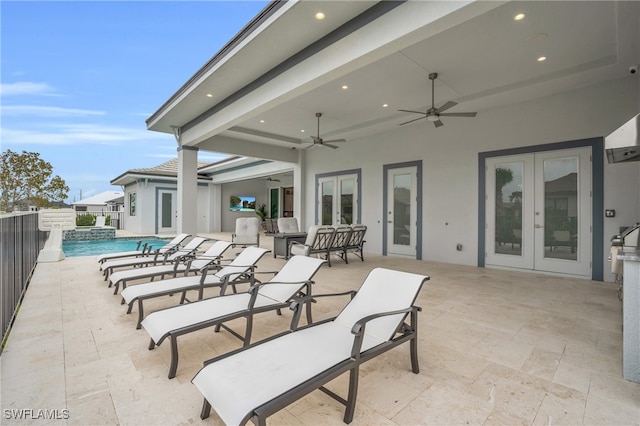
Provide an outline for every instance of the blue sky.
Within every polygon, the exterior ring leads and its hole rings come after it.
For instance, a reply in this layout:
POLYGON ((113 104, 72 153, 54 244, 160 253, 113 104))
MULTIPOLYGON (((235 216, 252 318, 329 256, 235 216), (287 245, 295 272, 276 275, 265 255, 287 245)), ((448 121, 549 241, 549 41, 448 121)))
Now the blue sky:
MULTIPOLYGON (((69 203, 87 197, 103 191, 122 189, 109 184, 110 180, 130 169, 155 166, 177 156, 174 136, 146 130, 145 120, 154 112, 266 5, 268 1, 65 1, 4 1, 0 3, 0 97, 1 107, 0 136, 1 150, 37 152, 70 187, 69 203)), ((203 152, 198 158, 202 161, 215 161, 220 158, 203 152)))

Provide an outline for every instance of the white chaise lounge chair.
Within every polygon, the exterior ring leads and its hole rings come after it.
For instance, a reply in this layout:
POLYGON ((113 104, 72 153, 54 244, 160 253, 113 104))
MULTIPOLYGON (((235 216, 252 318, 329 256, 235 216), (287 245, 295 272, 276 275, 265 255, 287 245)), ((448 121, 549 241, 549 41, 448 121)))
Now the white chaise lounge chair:
POLYGON ((215 265, 219 270, 214 273, 208 273, 210 265, 201 268, 201 276, 184 276, 153 282, 139 284, 125 288, 121 293, 124 303, 128 304, 128 314, 136 301, 138 305, 138 322, 136 327, 138 330, 144 317, 143 300, 179 293, 183 293, 179 304, 185 303, 187 291, 198 290, 198 300, 203 299, 203 289, 211 287, 222 287, 227 288, 231 283, 235 294, 236 290, 235 284, 242 282, 250 282, 246 277, 252 278, 257 263, 268 250, 254 247, 247 247, 226 266, 215 265))
POLYGON ((219 261, 226 250, 231 247, 231 243, 226 241, 216 241, 210 248, 203 253, 194 257, 190 255, 183 260, 176 258, 174 262, 114 272, 109 278, 109 287, 114 286, 114 294, 117 294, 120 284, 122 284, 122 288, 125 289, 129 281, 150 278, 152 282, 156 276, 162 279, 169 274, 173 277, 177 277, 180 273, 186 275, 192 272, 196 274, 203 268, 215 262, 219 261))
MULTIPOLYGON (((168 377, 173 379, 177 370, 178 358, 177 338, 182 335, 213 326, 217 332, 222 326, 236 337, 242 340, 245 347, 250 343, 254 314, 283 308, 288 306, 293 297, 311 294, 311 280, 324 261, 319 259, 297 256, 290 259, 276 275, 267 282, 254 284, 248 292, 226 295, 198 301, 151 313, 142 321, 142 325, 151 337, 149 349, 161 344, 166 338, 170 339, 172 359, 168 377), (226 327, 224 323, 239 318, 245 318, 246 324, 244 336, 226 327)), ((311 323, 311 311, 307 308, 307 320, 311 323)))
POLYGON ((409 341, 412 372, 419 373, 417 349, 417 314, 420 309, 414 305, 419 290, 430 277, 385 269, 377 268, 372 270, 356 295, 336 318, 296 330, 299 304, 292 324, 292 330, 269 339, 207 361, 192 381, 205 398, 200 417, 207 418, 212 407, 227 425, 246 424, 250 419, 256 425, 266 425, 266 418, 314 390, 320 389, 346 406, 344 422, 351 423, 355 408, 360 364, 405 342, 409 341), (346 400, 322 386, 345 372, 349 372, 349 386, 346 400))
MULTIPOLYGON (((96 257, 99 263, 103 263, 106 261, 120 258, 133 257, 137 257, 150 254, 149 253, 144 246, 141 250, 141 241, 139 241, 138 246, 136 250, 103 254, 96 257)), ((185 240, 191 236, 190 234, 182 233, 177 236, 163 246, 156 250, 162 255, 169 251, 176 250, 185 240)))
POLYGON ((117 259, 101 263, 100 267, 106 280, 113 273, 115 269, 141 267, 153 265, 171 263, 182 260, 184 257, 194 255, 199 248, 208 239, 201 237, 195 237, 185 245, 173 251, 160 255, 158 252, 153 255, 135 258, 117 259))

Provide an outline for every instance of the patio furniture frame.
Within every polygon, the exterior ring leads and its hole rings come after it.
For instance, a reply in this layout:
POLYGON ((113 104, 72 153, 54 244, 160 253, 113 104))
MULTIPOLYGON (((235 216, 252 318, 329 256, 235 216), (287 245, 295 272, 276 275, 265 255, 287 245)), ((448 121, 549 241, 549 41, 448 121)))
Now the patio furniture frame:
POLYGON ((288 250, 289 255, 298 254, 308 256, 315 254, 322 254, 327 261, 329 266, 331 266, 330 253, 336 229, 330 226, 314 226, 310 226, 305 243, 300 243, 296 241, 291 241, 288 250))
POLYGON ((155 277, 161 277, 162 280, 166 275, 171 275, 176 278, 179 272, 186 276, 192 272, 196 274, 204 267, 220 261, 225 251, 231 247, 231 243, 221 240, 215 242, 210 248, 201 255, 187 254, 175 259, 173 263, 162 264, 130 269, 131 270, 118 271, 111 274, 108 287, 114 286, 114 294, 118 293, 120 283, 124 291, 127 286, 127 281, 149 278, 153 281, 155 277))
POLYGON ((143 267, 160 264, 167 264, 182 260, 187 256, 194 254, 203 243, 207 241, 207 238, 201 237, 194 237, 189 243, 175 250, 165 252, 163 256, 158 249, 152 256, 142 257, 138 257, 127 259, 113 260, 102 263, 100 266, 106 281, 116 268, 128 268, 143 267))
MULTIPOLYGON (((97 261, 101 264, 107 261, 113 260, 121 258, 134 257, 147 256, 151 255, 152 247, 145 243, 141 251, 140 248, 142 240, 138 240, 136 250, 120 252, 109 253, 97 256, 97 261)), ((186 239, 192 236, 191 234, 181 233, 163 246, 155 250, 154 253, 157 251, 163 255, 167 252, 176 251, 186 239)))
POLYGON ((412 373, 419 373, 417 341, 418 313, 421 309, 414 304, 421 287, 430 277, 376 268, 369 275, 358 292, 348 292, 302 298, 291 305, 294 312, 290 331, 272 337, 207 361, 191 382, 205 395, 200 417, 205 420, 210 414, 212 403, 216 403, 220 417, 228 424, 245 424, 250 420, 257 425, 265 425, 268 417, 313 391, 319 389, 345 406, 344 423, 350 423, 354 417, 360 365, 404 343, 409 342, 412 373), (320 297, 352 294, 352 299, 337 317, 298 328, 301 306, 320 297), (407 292, 412 294, 409 306, 399 309, 383 310, 391 306, 403 304, 407 294, 396 297, 391 295, 392 302, 371 303, 373 294, 375 300, 379 296, 380 286, 376 283, 371 285, 379 288, 363 290, 373 274, 377 278, 382 277, 390 288, 407 282, 407 292), (349 373, 348 395, 346 399, 327 389, 323 385, 347 372, 349 373), (331 353, 331 347, 319 354, 312 352, 330 345, 334 338, 340 343, 348 344, 346 337, 350 330, 344 322, 351 323, 354 314, 363 314, 351 324, 350 332, 353 336, 350 351, 342 346, 331 353), (287 367, 292 361, 288 355, 310 363, 314 356, 325 366, 314 368, 302 368, 302 373, 287 367), (264 383, 270 371, 290 371, 293 378, 286 378, 283 385, 264 383), (248 389, 260 389, 260 393, 251 401, 233 400, 234 396, 245 394, 248 389), (267 372, 253 381, 253 371, 267 372), (359 302, 358 297, 365 291, 364 302, 359 302), (386 338, 381 336, 390 330, 394 331, 386 338), (315 343, 306 345, 310 339, 318 339, 315 343), (373 333, 367 331, 367 327, 374 328, 373 333), (357 306, 349 310, 351 304, 357 306), (212 402, 209 398, 219 398, 212 402), (333 358, 325 361, 326 356, 333 358))
MULTIPOLYGON (((175 378, 179 358, 177 340, 179 336, 194 332, 205 328, 214 327, 215 333, 223 328, 242 341, 244 346, 249 346, 253 327, 254 314, 276 310, 279 316, 282 308, 288 307, 293 299, 310 295, 313 282, 312 278, 325 261, 319 259, 300 257, 294 257, 287 262, 281 271, 277 272, 271 280, 263 283, 255 280, 255 272, 251 274, 249 281, 252 285, 247 292, 226 295, 226 286, 222 286, 220 296, 193 302, 157 311, 150 314, 142 321, 142 325, 151 336, 148 349, 152 350, 169 337, 171 348, 171 361, 168 378, 175 378), (150 332, 149 328, 155 328, 153 322, 163 322, 162 318, 156 320, 159 316, 168 315, 181 315, 185 312, 204 308, 205 304, 208 312, 207 317, 196 320, 191 317, 187 318, 192 322, 175 328, 154 336, 156 330, 150 332), (264 287, 270 286, 296 285, 296 288, 288 292, 287 297, 282 300, 266 296, 264 287), (289 277, 293 274, 286 270, 288 264, 291 270, 297 263, 307 264, 309 269, 305 273, 306 280, 280 280, 281 277, 289 277), (245 318, 246 322, 244 336, 224 324, 238 318, 245 318), (232 303, 245 303, 241 309, 228 308, 232 303), (216 308, 220 310, 226 308, 231 311, 221 315, 215 313, 216 308)), ((312 322, 310 304, 312 300, 305 301, 307 308, 307 322, 312 322)))
POLYGON ((185 297, 188 291, 198 290, 198 300, 202 300, 204 296, 204 289, 214 287, 228 288, 231 284, 233 292, 237 293, 236 284, 251 282, 249 277, 253 276, 257 262, 269 251, 263 249, 250 247, 245 249, 226 266, 218 264, 209 264, 200 269, 200 276, 185 276, 154 282, 145 283, 132 286, 122 291, 123 304, 128 304, 127 315, 132 312, 133 304, 137 301, 138 309, 138 321, 135 329, 140 329, 144 314, 143 301, 153 298, 182 293, 179 304, 181 305, 185 302, 192 302, 185 297), (217 269, 214 275, 208 273, 210 269, 217 269))

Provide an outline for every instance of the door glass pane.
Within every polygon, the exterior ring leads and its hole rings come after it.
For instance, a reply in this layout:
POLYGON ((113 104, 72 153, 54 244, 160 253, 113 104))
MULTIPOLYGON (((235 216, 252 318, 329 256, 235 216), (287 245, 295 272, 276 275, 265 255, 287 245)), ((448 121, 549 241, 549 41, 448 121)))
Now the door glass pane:
POLYGON ((162 222, 161 227, 166 228, 172 228, 172 194, 168 193, 162 193, 162 201, 161 199, 162 207, 162 222))
POLYGON ((279 189, 277 188, 272 188, 270 191, 270 218, 278 218, 279 216, 279 189))
POLYGON ((394 199, 393 224, 394 228, 393 237, 393 243, 399 245, 404 245, 408 246, 410 243, 410 216, 411 211, 410 207, 411 203, 411 174, 398 174, 393 176, 393 195, 394 199))
POLYGON ((522 220, 523 162, 500 163, 494 168, 495 179, 495 254, 501 254, 522 256, 522 220))
POLYGON ((322 201, 321 216, 321 225, 333 225, 333 208, 334 186, 333 181, 328 181, 321 184, 322 201))
POLYGON ((545 206, 544 235, 545 257, 557 259, 577 260, 578 224, 578 161, 576 157, 567 158, 549 159, 544 161, 544 200, 545 206))
POLYGON ((340 201, 340 216, 341 214, 340 223, 343 224, 347 224, 351 225, 353 222, 353 217, 354 181, 350 179, 340 181, 341 200, 340 201))

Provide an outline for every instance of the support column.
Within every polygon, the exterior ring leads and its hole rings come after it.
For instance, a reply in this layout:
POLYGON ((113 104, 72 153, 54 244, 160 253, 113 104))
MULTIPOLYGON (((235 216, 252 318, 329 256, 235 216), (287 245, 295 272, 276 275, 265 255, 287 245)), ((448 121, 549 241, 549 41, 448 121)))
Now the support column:
POLYGON ((197 156, 198 148, 187 146, 180 146, 178 150, 177 200, 177 233, 188 233, 192 235, 197 235, 197 168, 197 156))
POLYGON ((305 185, 304 166, 305 158, 305 154, 304 150, 298 150, 298 163, 294 165, 293 172, 294 202, 294 217, 298 217, 299 223, 300 231, 306 231, 311 224, 307 223, 306 218, 306 211, 304 203, 306 190, 305 185))

